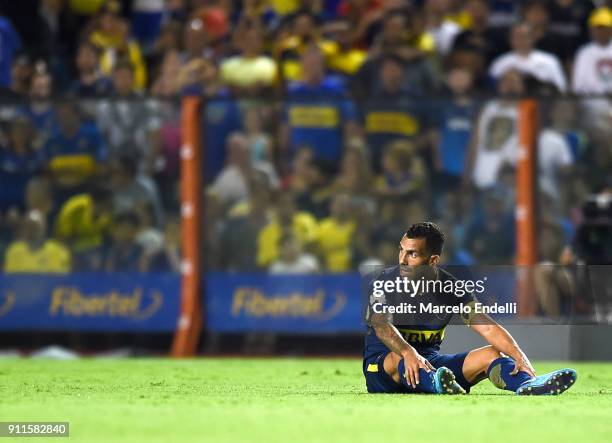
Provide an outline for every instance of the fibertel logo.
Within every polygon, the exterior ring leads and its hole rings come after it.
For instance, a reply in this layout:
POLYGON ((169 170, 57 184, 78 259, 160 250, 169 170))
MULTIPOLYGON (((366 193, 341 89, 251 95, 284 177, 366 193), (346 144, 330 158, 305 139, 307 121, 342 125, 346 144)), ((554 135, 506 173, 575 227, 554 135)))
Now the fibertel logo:
POLYGON ((104 316, 125 318, 139 321, 147 319, 159 311, 163 303, 163 295, 158 291, 144 292, 141 288, 137 288, 131 293, 121 293, 117 291, 111 291, 99 294, 85 294, 75 287, 57 287, 52 291, 49 309, 50 316, 63 315, 67 317, 100 317, 104 316))
POLYGON ((14 307, 16 297, 14 292, 8 290, 6 291, 0 292, 0 317, 4 316, 14 307))
POLYGON ((346 295, 340 292, 336 292, 330 297, 322 288, 311 294, 296 292, 279 295, 267 295, 257 288, 241 287, 236 289, 233 294, 231 312, 232 316, 237 317, 241 315, 258 318, 265 317, 277 318, 286 317, 303 318, 321 320, 327 320, 334 317, 345 307, 347 299, 346 295), (331 301, 326 303, 327 299, 331 301))

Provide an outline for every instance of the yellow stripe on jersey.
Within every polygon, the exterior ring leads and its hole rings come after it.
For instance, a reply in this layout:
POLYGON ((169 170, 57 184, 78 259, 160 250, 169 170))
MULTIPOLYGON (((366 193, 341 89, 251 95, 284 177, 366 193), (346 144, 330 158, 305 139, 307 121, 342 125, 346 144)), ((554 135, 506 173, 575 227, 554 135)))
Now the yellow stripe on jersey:
POLYGON ((438 343, 442 341, 444 337, 445 328, 434 330, 425 330, 407 329, 403 329, 397 328, 407 342, 412 343, 424 344, 433 343, 438 343))
POLYGON ((367 372, 378 372, 378 365, 376 364, 369 364, 367 368, 367 372))
POLYGON ((289 122, 292 127, 332 128, 333 127, 337 127, 339 123, 339 117, 338 112, 334 107, 326 106, 293 106, 289 111, 289 122))
POLYGON ((366 117, 365 127, 366 133, 394 133, 408 136, 412 136, 417 134, 419 130, 419 124, 417 120, 408 114, 397 112, 389 112, 378 111, 368 113, 366 117))

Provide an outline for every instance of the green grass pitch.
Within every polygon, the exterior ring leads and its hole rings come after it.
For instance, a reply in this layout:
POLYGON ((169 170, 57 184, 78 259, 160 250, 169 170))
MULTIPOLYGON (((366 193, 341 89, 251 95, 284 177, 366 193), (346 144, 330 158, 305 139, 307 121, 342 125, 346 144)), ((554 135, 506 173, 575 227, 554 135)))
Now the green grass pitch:
MULTIPOLYGON (((365 392, 360 359, 216 359, 200 358, 192 360, 151 359, 54 361, 36 360, 0 360, 0 421, 70 421, 70 440, 31 438, 13 439, 21 443, 46 441, 121 442, 210 442, 221 443, 260 442, 264 443, 287 442, 484 442, 489 443, 518 442, 612 442, 612 364, 588 363, 540 363, 535 368, 540 372, 568 366, 578 369, 578 381, 572 389, 559 397, 520 397, 496 389, 486 380, 466 396, 403 395, 370 395, 365 392)), ((0 443, 12 440, 1 438, 0 443)))

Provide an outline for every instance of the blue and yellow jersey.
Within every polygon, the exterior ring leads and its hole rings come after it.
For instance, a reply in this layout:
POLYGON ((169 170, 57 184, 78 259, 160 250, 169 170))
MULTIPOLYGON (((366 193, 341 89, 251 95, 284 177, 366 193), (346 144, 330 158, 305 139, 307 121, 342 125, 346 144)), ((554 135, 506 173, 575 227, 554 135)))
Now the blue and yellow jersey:
POLYGON ((364 103, 362 114, 363 124, 369 145, 372 151, 372 155, 377 165, 384 148, 387 144, 398 139, 412 139, 424 133, 429 126, 430 114, 428 108, 424 106, 422 101, 417 98, 392 96, 385 94, 364 103))
POLYGON ((328 77, 318 86, 314 87, 301 83, 293 83, 289 88, 285 114, 285 119, 290 128, 290 144, 293 151, 303 146, 309 146, 317 158, 332 161, 339 161, 342 150, 343 124, 356 118, 354 107, 346 95, 342 82, 337 79, 328 77))
MULTIPOLYGON (((419 312, 413 315, 405 314, 395 316, 391 322, 398 330, 404 339, 422 355, 430 353, 438 352, 445 335, 445 329, 455 314, 441 313, 425 313, 419 312)), ((452 293, 433 292, 431 293, 421 293, 412 298, 407 294, 386 293, 383 299, 385 304, 398 306, 401 301, 406 301, 413 305, 422 305, 431 303, 436 306, 453 306, 472 303, 475 299, 473 295, 469 293, 459 296, 452 293)), ((378 353, 388 351, 388 347, 377 337, 373 328, 369 326, 365 340, 364 358, 367 358, 378 353)), ((368 318, 372 313, 373 300, 381 300, 373 297, 373 280, 394 281, 400 276, 398 265, 383 270, 372 280, 367 295, 369 299, 368 318)), ((457 279, 446 271, 437 267, 437 278, 442 284, 457 279)))
POLYGON ((24 241, 17 241, 11 244, 6 253, 4 268, 4 272, 9 273, 68 273, 71 269, 71 255, 68 249, 58 242, 54 240, 47 240, 39 248, 34 248, 24 241))
POLYGON ((54 233, 57 238, 67 243, 77 252, 81 252, 93 249, 100 246, 111 225, 111 216, 107 214, 96 216, 94 209, 94 203, 92 197, 88 194, 80 194, 71 198, 64 203, 57 218, 54 233))
POLYGON ((57 131, 51 136, 45 145, 43 150, 47 167, 56 178, 60 180, 65 179, 73 184, 81 182, 92 176, 98 164, 105 161, 107 157, 107 149, 103 137, 95 125, 90 123, 83 123, 74 136, 69 137, 57 131))

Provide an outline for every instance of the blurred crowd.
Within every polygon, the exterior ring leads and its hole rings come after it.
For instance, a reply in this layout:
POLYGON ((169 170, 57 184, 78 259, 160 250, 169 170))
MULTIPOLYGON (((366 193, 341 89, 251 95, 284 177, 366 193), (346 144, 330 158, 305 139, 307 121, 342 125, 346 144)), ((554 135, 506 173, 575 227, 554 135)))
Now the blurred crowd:
POLYGON ((515 168, 519 150, 517 98, 536 95, 540 105, 537 172, 540 260, 568 265, 586 254, 576 242, 586 218, 582 206, 592 196, 610 199, 612 160, 612 102, 605 96, 612 91, 612 13, 606 1, 568 0, 133 0, 22 0, 0 4, 0 246, 5 272, 132 271, 179 271, 178 165, 181 140, 179 97, 188 94, 204 97, 202 130, 204 190, 203 251, 207 269, 285 273, 342 272, 397 261, 397 241, 407 225, 424 220, 437 221, 449 236, 444 261, 455 264, 511 264, 514 258, 515 168))

